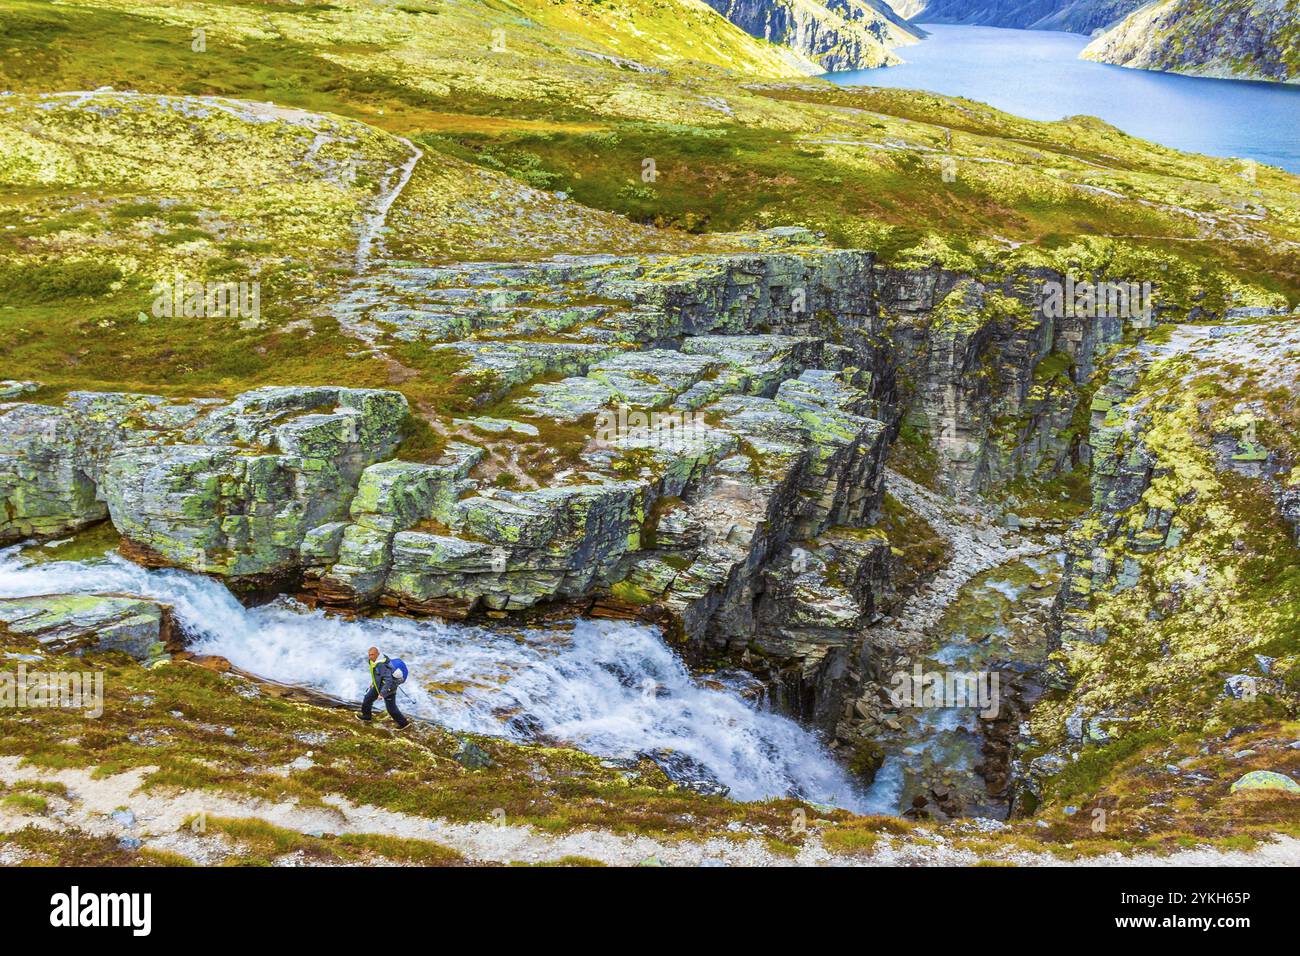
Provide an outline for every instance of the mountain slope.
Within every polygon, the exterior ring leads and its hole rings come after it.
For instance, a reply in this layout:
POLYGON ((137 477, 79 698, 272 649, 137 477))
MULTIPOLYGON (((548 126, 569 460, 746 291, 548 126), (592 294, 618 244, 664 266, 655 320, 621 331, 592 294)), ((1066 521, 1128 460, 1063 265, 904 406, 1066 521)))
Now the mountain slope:
POLYGON ((925 30, 910 24, 885 0, 823 0, 823 5, 848 20, 862 25, 887 45, 905 45, 925 36, 925 30))
POLYGON ((1300 83, 1300 3, 1295 0, 1162 0, 1143 7, 1095 40, 1083 51, 1082 58, 1134 68, 1160 70, 1204 76, 1300 83))
POLYGON ((810 58, 827 71, 859 69, 895 65, 901 62, 890 48, 916 42, 923 34, 907 24, 884 3, 876 0, 830 0, 824 3, 813 0, 703 0, 714 10, 749 34, 793 49, 796 53, 810 58))
POLYGON ((1119 20, 1139 7, 1143 0, 927 0, 908 0, 897 7, 900 14, 917 22, 923 22, 991 26, 1010 28, 1052 30, 1089 34, 1119 20))

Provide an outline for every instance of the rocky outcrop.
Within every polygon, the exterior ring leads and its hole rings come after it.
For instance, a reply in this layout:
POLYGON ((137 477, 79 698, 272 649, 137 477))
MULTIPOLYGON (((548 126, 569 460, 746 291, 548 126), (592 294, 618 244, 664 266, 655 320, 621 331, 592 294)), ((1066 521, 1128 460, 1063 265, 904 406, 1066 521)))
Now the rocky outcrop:
POLYGON ((1300 376, 1293 358, 1300 336, 1291 320, 1262 310, 1243 325, 1180 325, 1158 338, 1115 353, 1092 403, 1090 428, 1092 507, 1067 537, 1064 575, 1047 635, 1057 651, 1053 693, 1031 715, 1034 738, 1016 772, 1030 806, 1080 749, 1133 733, 1219 732, 1264 714, 1291 715, 1296 711, 1294 621, 1296 540, 1292 504, 1300 473, 1290 432, 1291 398, 1300 376))
POLYGON ((78 655, 88 650, 124 652, 139 660, 147 660, 173 638, 171 618, 167 606, 144 598, 107 595, 62 594, 31 597, 0 599, 0 631, 36 640, 41 648, 56 653, 78 655))
POLYGON ((927 35, 923 29, 907 22, 907 18, 899 14, 892 5, 884 0, 823 0, 825 6, 851 22, 859 23, 871 32, 882 42, 890 46, 904 45, 927 35))
POLYGON ((818 249, 809 233, 785 229, 797 250, 740 255, 644 258, 570 257, 530 265, 458 266, 431 269, 400 265, 369 281, 343 319, 356 334, 377 341, 384 337, 428 342, 463 364, 463 374, 475 378, 479 402, 495 401, 542 376, 558 380, 530 387, 519 403, 528 415, 576 421, 609 405, 667 401, 668 390, 630 387, 659 360, 675 365, 675 376, 693 377, 692 391, 673 400, 692 409, 731 391, 767 394, 804 368, 853 366, 869 372, 878 418, 894 427, 899 421, 935 448, 938 482, 952 493, 976 492, 1024 474, 1051 474, 1077 465, 1076 454, 1086 454, 1078 412, 1099 351, 1115 341, 1136 320, 1049 308, 1049 288, 1063 286, 1066 277, 1047 269, 1028 270, 991 282, 940 268, 884 268, 868 252, 818 249), (715 356, 729 371, 681 355, 697 353, 704 336, 756 333, 797 336, 821 355, 773 355, 761 371, 765 382, 739 386, 732 379, 751 374, 747 356, 715 356))
POLYGON ((1121 554, 1116 558, 1104 545, 1119 536, 1134 545, 1134 552, 1158 550, 1168 540, 1175 544, 1182 531, 1173 531, 1173 514, 1160 508, 1148 513, 1138 529, 1121 521, 1125 511, 1138 505, 1150 484, 1155 468, 1154 456, 1142 441, 1142 432, 1149 419, 1129 412, 1125 405, 1130 396, 1139 369, 1120 364, 1093 398, 1088 442, 1091 452, 1091 483, 1095 518, 1074 527, 1069 536, 1063 582, 1057 598, 1057 622, 1051 633, 1055 643, 1072 640, 1104 640, 1104 633, 1094 633, 1083 621, 1093 593, 1130 587, 1138 581, 1139 565, 1135 555, 1121 554))
POLYGON ((220 575, 235 581, 282 577, 297 572, 301 542, 309 530, 345 515, 364 467, 391 454, 398 442, 408 406, 399 393, 326 387, 257 389, 228 402, 216 400, 173 401, 152 395, 74 392, 63 406, 0 404, 0 486, 4 493, 0 533, 6 540, 67 532, 109 516, 124 539, 124 548, 144 563, 178 566, 220 575))
POLYGON ((894 399, 904 427, 920 432, 936 454, 935 485, 956 496, 986 490, 1023 475, 1051 476, 1072 469, 1086 454, 1076 417, 1101 350, 1118 340, 1134 321, 1122 317, 1055 309, 1049 299, 1051 288, 1060 288, 1064 277, 1048 270, 1029 271, 996 283, 982 283, 945 270, 885 272, 881 277, 882 328, 896 351, 890 365, 895 385, 894 399))
POLYGON ((11 400, 39 389, 39 384, 34 382, 11 380, 1 380, 0 385, 0 400, 11 400))
POLYGON ((1023 29, 1054 30, 1085 34, 1090 34, 1118 21, 1142 5, 1146 0, 909 0, 895 8, 912 22, 976 25, 1023 29))
POLYGON ((75 418, 69 410, 29 404, 0 405, 0 544, 32 537, 50 537, 88 525, 107 516, 107 508, 97 494, 96 485, 86 472, 87 464, 78 453, 75 418))
POLYGON ((892 557, 886 536, 870 531, 880 500, 881 462, 900 422, 934 449, 934 484, 962 495, 1026 474, 1051 475, 1073 467, 1087 451, 1074 424, 1099 352, 1122 335, 1126 320, 1052 314, 1045 295, 1061 275, 1042 269, 988 283, 941 268, 881 268, 867 252, 818 250, 806 233, 787 229, 780 238, 800 248, 743 255, 648 258, 572 257, 537 264, 422 268, 399 264, 371 281, 388 295, 359 295, 348 320, 361 335, 422 341, 464 357, 480 402, 510 400, 489 419, 466 419, 440 470, 441 505, 409 513, 399 527, 374 528, 362 514, 307 536, 303 554, 306 586, 327 604, 374 603, 447 616, 522 610, 557 602, 593 603, 592 614, 656 620, 698 657, 740 656, 769 679, 778 708, 831 730, 840 717, 842 696, 860 684, 861 628, 878 615, 892 557), (483 467, 534 437, 541 444, 557 425, 587 430, 590 439, 535 489, 486 487, 483 467))
POLYGON ((891 541, 876 529, 833 527, 818 536, 785 546, 764 571, 763 590, 755 608, 756 636, 751 646, 755 656, 751 665, 768 679, 771 700, 777 709, 828 732, 834 729, 844 700, 860 693, 860 681, 853 665, 861 653, 862 629, 881 614, 890 580, 891 541))
MULTIPOLYGON (((780 385, 773 398, 739 394, 694 409, 668 406, 659 420, 598 434, 576 464, 583 479, 523 492, 477 487, 469 475, 483 450, 454 444, 441 461, 426 466, 394 461, 373 465, 362 474, 348 520, 322 526, 305 537, 302 550, 307 586, 328 603, 365 604, 379 599, 409 611, 461 616, 480 606, 515 611, 549 601, 582 600, 599 588, 622 584, 622 594, 641 593, 640 575, 648 573, 646 561, 662 569, 665 558, 700 554, 699 535, 678 539, 658 534, 662 512, 671 502, 701 499, 703 509, 718 508, 710 494, 720 489, 755 501, 757 520, 771 519, 786 533, 806 533, 840 520, 860 520, 869 512, 886 430, 882 423, 855 413, 870 404, 867 393, 844 380, 852 374, 810 369, 780 385)), ((722 588, 736 564, 761 566, 763 555, 740 543, 732 513, 727 528, 715 528, 720 553, 697 568, 694 590, 722 588)), ((791 348, 779 337, 697 337, 691 348, 771 355, 791 348)), ((700 395, 694 375, 674 377, 665 357, 655 359, 662 375, 633 379, 637 387, 666 398, 700 395)), ((690 599, 670 602, 690 633, 701 636, 709 617, 689 609, 690 599)), ((763 387, 762 375, 737 379, 734 385, 763 387)), ((718 375, 712 386, 722 389, 726 377, 718 375)))
POLYGON ((924 34, 906 23, 885 3, 874 0, 722 0, 704 0, 717 12, 749 34, 793 49, 807 56, 828 72, 862 69, 893 65, 902 62, 890 49, 915 42, 924 34))
MULTIPOLYGON (((1267 370, 1276 384, 1294 373, 1288 350, 1300 343, 1300 333, 1289 329, 1270 337, 1268 326, 1223 326, 1207 328, 1182 327, 1166 342, 1144 345, 1116 354, 1106 372, 1106 380, 1091 400, 1088 442, 1090 448, 1092 507, 1086 520, 1076 525, 1069 534, 1064 583, 1057 597, 1057 618, 1052 638, 1058 643, 1080 640, 1103 643, 1107 638, 1106 629, 1085 623, 1098 600, 1134 588, 1149 557, 1178 549, 1191 529, 1185 510, 1199 497, 1205 497, 1206 483, 1189 481, 1190 467, 1171 463, 1171 452, 1151 448, 1151 432, 1161 426, 1161 409, 1140 383, 1153 364, 1181 354, 1195 354, 1210 367, 1267 370), (1179 489, 1172 496, 1166 487, 1179 489)), ((1260 482, 1273 500, 1278 514, 1295 528, 1296 541, 1300 543, 1290 459, 1284 454, 1271 454, 1257 438, 1257 421, 1268 417, 1257 403, 1223 420, 1210 441, 1214 470, 1260 482)))
POLYGON ((1295 0, 1160 0, 1142 7, 1095 39, 1081 54, 1082 58, 1134 68, 1167 71, 1202 76, 1295 83, 1300 81, 1300 4, 1295 0))
MULTIPOLYGON (((766 587, 761 573, 784 548, 790 551, 839 525, 862 526, 879 503, 886 432, 884 424, 862 414, 869 401, 867 393, 852 384, 852 375, 815 369, 782 384, 773 399, 736 397, 716 403, 717 429, 735 440, 703 479, 679 489, 650 514, 644 530, 650 546, 624 563, 627 586, 613 589, 614 598, 642 607, 642 613, 678 621, 681 634, 718 651, 743 649, 756 635, 755 613, 766 587)), ((781 645, 790 639, 774 632, 770 640, 781 645)), ((830 622, 851 630, 853 620, 830 622)))
POLYGON ((1038 269, 995 280, 932 267, 883 267, 869 251, 822 249, 806 231, 786 229, 763 235, 759 251, 729 255, 561 257, 543 262, 427 266, 390 262, 359 284, 337 312, 346 329, 380 351, 393 341, 424 344, 450 370, 468 405, 492 405, 491 413, 437 421, 445 440, 430 461, 393 460, 408 408, 396 392, 327 388, 261 388, 232 400, 175 401, 140 395, 75 393, 61 406, 0 404, 1 479, 9 538, 60 533, 109 516, 135 560, 217 574, 239 586, 294 586, 323 605, 360 609, 381 606, 451 618, 565 606, 660 623, 690 656, 737 659, 769 677, 779 708, 832 731, 867 678, 861 632, 881 614, 894 554, 878 523, 886 454, 901 427, 930 450, 933 486, 962 496, 1026 475, 1055 475, 1088 454, 1074 423, 1099 351, 1123 334, 1123 319, 1057 317, 1047 305, 1047 288, 1062 276, 1038 269))

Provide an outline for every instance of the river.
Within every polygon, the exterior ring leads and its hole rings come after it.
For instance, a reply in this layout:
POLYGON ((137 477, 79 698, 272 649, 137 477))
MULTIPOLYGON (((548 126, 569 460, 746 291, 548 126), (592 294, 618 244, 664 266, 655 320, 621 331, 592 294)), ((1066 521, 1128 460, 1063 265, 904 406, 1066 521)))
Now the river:
POLYGON ((703 681, 692 675, 655 628, 618 621, 577 620, 553 628, 497 628, 386 616, 353 619, 309 609, 288 598, 248 609, 218 580, 182 571, 145 569, 113 554, 85 561, 28 562, 16 547, 0 551, 0 598, 59 593, 131 593, 170 604, 193 652, 223 656, 241 670, 275 681, 310 688, 343 700, 359 701, 367 686, 366 649, 373 644, 408 663, 412 671, 399 702, 405 711, 455 730, 501 736, 521 741, 563 742, 604 757, 629 758, 643 751, 673 751, 703 766, 740 801, 790 796, 858 811, 887 808, 866 801, 814 734, 749 698, 743 685, 722 675, 703 681))

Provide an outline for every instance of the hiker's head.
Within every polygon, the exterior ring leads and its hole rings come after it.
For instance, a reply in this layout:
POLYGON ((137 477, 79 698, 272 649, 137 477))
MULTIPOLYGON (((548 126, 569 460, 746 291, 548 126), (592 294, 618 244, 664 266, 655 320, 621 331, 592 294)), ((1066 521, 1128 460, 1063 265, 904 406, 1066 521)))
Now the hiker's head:
POLYGON ((370 647, 367 653, 368 659, 369 661, 373 662, 377 660, 379 656, 379 650, 375 647, 370 647))

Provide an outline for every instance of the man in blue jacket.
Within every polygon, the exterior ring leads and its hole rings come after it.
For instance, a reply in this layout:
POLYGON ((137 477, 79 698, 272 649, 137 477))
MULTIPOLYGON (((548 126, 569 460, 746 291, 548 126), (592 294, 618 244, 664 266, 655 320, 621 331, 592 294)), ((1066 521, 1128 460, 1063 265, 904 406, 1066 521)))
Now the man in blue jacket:
POLYGON ((377 699, 382 696, 389 715, 399 729, 405 728, 410 723, 399 710, 396 703, 396 696, 399 680, 397 672, 389 658, 380 654, 376 647, 370 647, 368 653, 370 676, 370 685, 363 700, 360 716, 361 721, 372 721, 372 709, 377 699))

